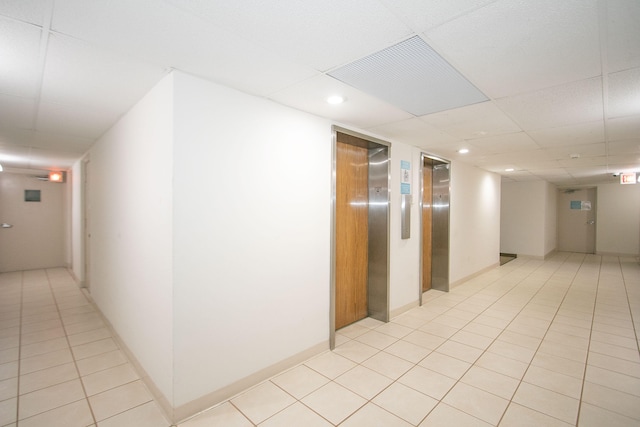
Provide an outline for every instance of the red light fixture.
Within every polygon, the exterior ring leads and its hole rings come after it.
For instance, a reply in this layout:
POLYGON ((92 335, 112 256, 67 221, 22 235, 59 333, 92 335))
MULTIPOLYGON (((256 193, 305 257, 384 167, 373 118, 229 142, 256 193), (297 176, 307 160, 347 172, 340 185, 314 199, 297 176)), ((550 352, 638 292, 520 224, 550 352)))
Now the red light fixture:
POLYGON ((63 183, 64 181, 64 172, 56 171, 51 171, 49 174, 49 182, 63 183))

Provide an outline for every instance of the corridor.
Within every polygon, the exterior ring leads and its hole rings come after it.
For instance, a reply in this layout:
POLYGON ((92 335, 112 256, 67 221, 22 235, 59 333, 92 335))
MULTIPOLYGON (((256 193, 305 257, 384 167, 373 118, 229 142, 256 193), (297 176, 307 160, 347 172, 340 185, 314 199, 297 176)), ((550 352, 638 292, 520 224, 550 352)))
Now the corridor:
MULTIPOLYGON (((276 376, 215 407, 179 424, 183 427, 226 426, 499 426, 631 426, 640 424, 640 359, 637 330, 640 326, 640 266, 635 258, 557 253, 544 261, 518 258, 455 287, 449 294, 431 290, 424 294, 424 304, 397 317, 386 324, 366 318, 337 332, 337 347, 276 376)), ((0 426, 104 426, 169 427, 145 386, 101 318, 63 268, 0 274, 0 426)))

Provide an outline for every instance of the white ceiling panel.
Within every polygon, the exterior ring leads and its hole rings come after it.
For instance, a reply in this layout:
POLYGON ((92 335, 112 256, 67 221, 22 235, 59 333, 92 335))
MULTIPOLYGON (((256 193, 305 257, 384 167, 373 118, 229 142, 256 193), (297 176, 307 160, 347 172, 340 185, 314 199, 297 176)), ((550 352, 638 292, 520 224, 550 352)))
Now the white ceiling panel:
POLYGON ((367 128, 380 123, 400 121, 414 116, 362 92, 326 75, 320 75, 271 95, 270 98, 276 101, 310 113, 335 120, 345 124, 363 128, 367 128), (346 97, 346 102, 338 105, 332 105, 326 102, 327 97, 337 94, 346 97))
POLYGON ((29 167, 37 169, 41 168, 46 169, 67 169, 71 168, 77 159, 77 153, 66 153, 60 150, 50 150, 35 148, 31 148, 29 155, 29 167))
POLYGON ((8 168, 29 168, 29 154, 31 149, 28 147, 11 144, 4 144, 0 142, 0 162, 5 170, 8 168))
POLYGON ((605 139, 604 120, 598 120, 598 121, 583 123, 572 125, 540 129, 527 132, 541 147, 551 147, 561 145, 574 145, 594 143, 599 142, 603 142, 605 139))
POLYGON ((496 0, 381 0, 384 4, 399 15, 414 31, 419 33, 442 24, 452 19, 478 8, 496 0))
POLYGON ((568 158, 566 159, 558 160, 558 164, 562 167, 569 168, 579 168, 584 167, 586 168, 591 167, 602 166, 606 166, 608 162, 607 156, 580 157, 576 159, 572 159, 568 158))
POLYGON ((33 139, 32 146, 36 148, 52 150, 58 149, 69 153, 84 154, 91 146, 95 142, 95 138, 86 138, 69 135, 64 135, 40 132, 35 132, 33 139))
POLYGON ((514 133, 498 135, 488 137, 478 138, 468 141, 471 146, 480 148, 494 153, 498 153, 507 151, 510 152, 528 150, 535 150, 540 148, 530 136, 523 132, 517 132, 519 133, 514 133))
POLYGON ((317 70, 325 71, 379 50, 381 45, 390 45, 411 34, 411 30, 393 13, 380 2, 367 0, 331 0, 315 1, 281 0, 274 2, 266 2, 262 0, 228 1, 188 0, 166 0, 174 5, 198 16, 202 16, 215 25, 270 49, 276 54, 288 57, 317 70))
POLYGON ((598 22, 596 0, 546 0, 528 1, 500 0, 462 16, 425 33, 434 48, 444 54, 465 75, 490 97, 499 98, 562 84, 572 81, 596 76, 601 73, 601 60, 599 52, 594 46, 599 46, 598 22))
POLYGON ((33 99, 21 97, 0 94, 0 127, 15 127, 25 129, 33 129, 35 124, 34 119, 35 119, 36 103, 33 99))
POLYGON ((89 41, 95 45, 157 65, 177 69, 254 94, 265 95, 273 92, 318 74, 315 70, 292 61, 250 42, 245 38, 215 26, 201 18, 192 15, 165 3, 152 0, 96 2, 89 2, 82 0, 68 0, 56 7, 52 24, 55 29, 71 36, 89 41))
POLYGON ((619 141, 612 141, 607 144, 607 153, 612 156, 619 155, 640 155, 640 133, 637 139, 633 140, 619 141))
POLYGON ((640 68, 634 68, 625 71, 609 74, 608 79, 608 116, 612 118, 617 117, 621 117, 640 114, 640 68))
POLYGON ((492 102, 485 102, 476 104, 432 114, 420 117, 422 120, 447 133, 457 138, 464 139, 471 139, 500 134, 517 132, 522 130, 492 102))
POLYGON ((54 0, 2 0, 0 3, 0 15, 7 16, 22 21, 38 25, 42 25, 43 21, 45 7, 47 9, 54 0))
POLYGON ((0 127, 0 145, 4 145, 13 144, 20 146, 28 146, 32 144, 34 139, 35 130, 31 129, 24 129, 13 127, 0 127))
POLYGON ((432 126, 426 123, 419 118, 412 117, 412 118, 371 127, 367 129, 378 134, 404 142, 422 147, 431 147, 449 145, 462 146, 464 142, 456 139, 432 126))
POLYGON ((607 134, 609 140, 613 140, 636 139, 640 133, 640 115, 636 116, 633 116, 611 119, 607 121, 607 134))
POLYGON ((127 110, 148 92, 168 71, 161 67, 140 61, 134 61, 91 46, 76 39, 54 33, 49 40, 48 59, 43 80, 42 99, 47 102, 90 107, 96 105, 117 115, 127 110))
POLYGON ((640 66, 640 2, 637 0, 607 0, 607 52, 608 70, 612 72, 619 71, 640 66))
POLYGON ((41 33, 40 29, 31 25, 0 17, 0 93, 21 96, 32 97, 36 95, 39 72, 38 61, 41 33))
POLYGON ((42 102, 38 111, 37 128, 39 131, 56 134, 67 134, 73 136, 84 138, 91 138, 95 139, 99 137, 114 124, 118 116, 108 112, 89 109, 85 107, 75 106, 71 106, 42 102))
POLYGON ((591 122, 603 119, 602 93, 602 82, 600 78, 592 78, 515 96, 497 100, 498 106, 526 131, 557 127, 574 124, 591 122))
POLYGON ((587 157, 593 157, 604 156, 607 154, 606 145, 603 141, 602 143, 589 144, 572 146, 561 146, 553 148, 548 148, 544 149, 544 152, 554 159, 563 160, 571 159, 571 157, 576 155, 580 158, 587 157))

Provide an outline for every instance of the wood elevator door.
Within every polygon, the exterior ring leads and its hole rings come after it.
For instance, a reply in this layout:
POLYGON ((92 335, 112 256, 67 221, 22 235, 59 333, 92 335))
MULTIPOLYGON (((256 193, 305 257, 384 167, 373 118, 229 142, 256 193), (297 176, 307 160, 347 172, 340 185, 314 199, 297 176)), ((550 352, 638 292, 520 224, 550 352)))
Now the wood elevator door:
POLYGON ((338 329, 363 318, 367 317, 368 223, 368 149, 342 143, 337 141, 336 164, 336 220, 335 229, 336 233, 335 310, 335 327, 338 329))
POLYGON ((433 170, 432 163, 429 159, 424 158, 422 182, 423 189, 422 200, 422 288, 422 293, 432 288, 432 227, 433 213, 432 208, 433 189, 432 174, 433 170))

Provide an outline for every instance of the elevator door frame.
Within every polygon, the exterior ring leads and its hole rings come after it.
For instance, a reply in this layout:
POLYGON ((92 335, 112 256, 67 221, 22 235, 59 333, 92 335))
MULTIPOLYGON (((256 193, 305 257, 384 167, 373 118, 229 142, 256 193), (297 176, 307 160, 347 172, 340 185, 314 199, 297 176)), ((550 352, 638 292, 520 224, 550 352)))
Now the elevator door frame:
MULTIPOLYGON (((386 160, 387 165, 386 180, 387 197, 385 201, 386 205, 386 241, 382 249, 387 252, 380 257, 387 260, 381 266, 386 270, 384 274, 384 283, 378 282, 378 287, 382 287, 382 301, 379 300, 376 309, 376 318, 385 322, 389 322, 390 280, 390 203, 391 181, 390 171, 391 143, 337 126, 332 126, 332 182, 331 205, 331 265, 330 288, 330 348, 335 349, 336 283, 336 164, 338 133, 342 133, 352 140, 346 143, 367 147, 370 157, 372 149, 385 148, 387 153, 386 160)), ((373 317, 371 311, 371 300, 368 304, 369 317, 373 317)), ((369 286, 372 283, 368 277, 369 286)), ((368 268, 371 270, 371 263, 368 268)))
MULTIPOLYGON (((421 306, 423 302, 423 271, 424 273, 423 256, 424 245, 423 238, 423 206, 424 180, 423 176, 424 172, 424 163, 426 158, 443 164, 448 165, 449 175, 448 191, 447 230, 447 250, 446 271, 447 269, 446 283, 439 285, 433 286, 433 279, 431 289, 448 292, 450 284, 450 274, 451 236, 450 230, 451 230, 450 222, 451 214, 451 161, 432 155, 422 152, 420 159, 420 221, 420 230, 419 232, 420 238, 419 287, 418 285, 419 295, 419 305, 421 306)), ((432 259, 433 257, 433 243, 432 245, 432 259)), ((432 190, 435 184, 432 181, 432 190)), ((431 272, 433 278, 433 267, 431 272)), ((433 232, 432 237, 433 240, 433 232)))

